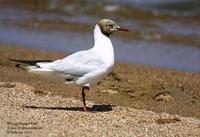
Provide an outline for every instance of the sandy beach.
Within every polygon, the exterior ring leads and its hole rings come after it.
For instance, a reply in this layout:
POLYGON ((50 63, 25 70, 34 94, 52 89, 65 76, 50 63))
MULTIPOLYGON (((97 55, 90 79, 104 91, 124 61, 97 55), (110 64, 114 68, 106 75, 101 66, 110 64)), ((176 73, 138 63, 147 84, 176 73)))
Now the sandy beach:
POLYGON ((82 112, 82 107, 80 91, 80 87, 70 86, 54 80, 29 73, 18 67, 17 63, 11 61, 8 59, 16 59, 37 60, 45 59, 52 60, 66 56, 62 53, 39 51, 39 50, 16 47, 8 45, 0 45, 0 99, 1 104, 0 119, 0 136, 61 136, 139 136, 200 136, 200 111, 199 107, 200 103, 200 74, 196 73, 180 71, 134 64, 128 64, 117 62, 113 70, 103 81, 92 87, 91 91, 86 94, 87 102, 90 108, 88 113, 82 112))

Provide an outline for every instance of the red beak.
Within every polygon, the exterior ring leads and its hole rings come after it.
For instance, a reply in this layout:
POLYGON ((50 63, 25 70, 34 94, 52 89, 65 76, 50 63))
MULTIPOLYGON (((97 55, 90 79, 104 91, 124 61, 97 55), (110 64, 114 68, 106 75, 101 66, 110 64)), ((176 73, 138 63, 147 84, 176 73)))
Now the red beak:
POLYGON ((117 29, 119 30, 117 31, 125 31, 129 32, 130 31, 126 28, 121 27, 117 29))

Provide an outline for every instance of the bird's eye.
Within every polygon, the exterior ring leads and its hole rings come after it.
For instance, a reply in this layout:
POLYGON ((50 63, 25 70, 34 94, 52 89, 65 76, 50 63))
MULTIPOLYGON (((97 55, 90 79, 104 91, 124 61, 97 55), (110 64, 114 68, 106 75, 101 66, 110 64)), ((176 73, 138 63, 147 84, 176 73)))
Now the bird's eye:
POLYGON ((113 27, 113 24, 109 24, 109 27, 113 27))

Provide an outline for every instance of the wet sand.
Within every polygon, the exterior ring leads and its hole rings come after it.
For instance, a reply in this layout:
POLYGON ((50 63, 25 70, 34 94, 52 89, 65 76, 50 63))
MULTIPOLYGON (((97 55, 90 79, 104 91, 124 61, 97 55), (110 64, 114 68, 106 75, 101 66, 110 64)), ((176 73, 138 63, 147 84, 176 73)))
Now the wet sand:
MULTIPOLYGON (((186 128, 192 127, 188 124, 184 125, 183 122, 187 117, 191 117, 197 121, 193 123, 194 128, 191 128, 191 132, 182 132, 183 134, 175 133, 180 130, 174 131, 172 135, 195 136, 199 135, 198 132, 200 115, 200 73, 185 72, 181 71, 146 66, 135 64, 128 64, 117 62, 113 70, 103 81, 98 83, 96 86, 92 87, 90 92, 88 92, 86 97, 90 107, 95 107, 92 105, 99 104, 102 106, 113 106, 113 110, 107 113, 117 113, 118 117, 123 110, 124 110, 123 116, 131 117, 132 113, 128 110, 130 107, 131 111, 137 111, 136 117, 143 113, 147 113, 148 117, 150 118, 153 112, 152 119, 154 114, 157 116, 164 113, 170 114, 169 117, 172 117, 178 115, 178 118, 173 118, 169 120, 170 118, 158 120, 156 124, 163 123, 169 126, 168 124, 176 124, 179 120, 186 128), (128 111, 126 115, 125 111, 128 111), (184 120, 182 121, 182 116, 184 120)), ((19 59, 36 60, 47 59, 52 60, 66 56, 62 53, 46 52, 33 49, 18 48, 6 45, 0 45, 0 82, 7 82, 0 85, 2 95, 7 96, 8 95, 3 93, 13 88, 15 89, 10 97, 13 98, 13 103, 3 102, 11 109, 5 109, 7 114, 13 111, 19 115, 24 112, 18 109, 23 105, 40 107, 41 103, 37 98, 49 95, 47 102, 42 107, 54 107, 54 103, 51 104, 51 96, 52 98, 52 102, 56 101, 56 97, 60 98, 56 104, 57 107, 72 107, 71 102, 69 98, 79 102, 79 103, 73 105, 77 111, 76 118, 84 117, 87 113, 82 116, 80 97, 81 96, 80 87, 70 86, 72 85, 66 85, 58 81, 54 81, 34 74, 28 73, 24 70, 17 67, 15 62, 12 62, 8 59, 19 59), (23 95, 23 94, 15 98, 18 92, 16 92, 15 86, 12 86, 13 82, 19 82, 15 85, 22 84, 21 89, 19 86, 19 92, 24 89, 23 86, 30 86, 31 90, 27 89, 28 94, 23 96, 35 101, 33 104, 27 100, 22 103, 16 103, 23 95)), ((57 109, 55 115, 54 112, 49 112, 56 117, 63 118, 60 116, 66 116, 68 111, 57 109), (62 113, 67 113, 66 115, 62 113)), ((28 108, 23 111, 41 111, 45 118, 47 118, 48 113, 46 109, 40 109, 28 108)), ((160 134, 157 132, 153 132, 154 136, 165 135, 170 135, 165 132, 160 134)), ((105 120, 114 115, 109 116, 99 116, 105 120)), ((75 112, 69 111, 70 115, 75 112)), ((66 124, 61 122, 63 127, 66 124)), ((134 119, 131 121, 138 123, 134 119)), ((36 113, 32 116, 37 117, 36 113)), ((148 121, 145 116, 143 119, 148 121)), ((175 125, 180 128, 183 126, 175 125)), ((94 115, 89 113, 90 117, 94 115)), ((3 114, 0 116, 2 120, 3 114)), ((159 127, 158 125, 153 131, 159 127)), ((51 129, 47 127, 47 131, 51 129)), ((171 129, 166 129, 164 130, 168 131, 171 129)), ((146 131, 143 133, 151 133, 146 131)), ((99 112, 98 115, 102 115, 99 112)), ((62 129, 66 129, 67 126, 62 129)), ((126 127, 122 127, 121 130, 126 127)), ((30 121, 31 117, 28 118, 30 121)), ((147 128, 150 129, 151 126, 147 128)))

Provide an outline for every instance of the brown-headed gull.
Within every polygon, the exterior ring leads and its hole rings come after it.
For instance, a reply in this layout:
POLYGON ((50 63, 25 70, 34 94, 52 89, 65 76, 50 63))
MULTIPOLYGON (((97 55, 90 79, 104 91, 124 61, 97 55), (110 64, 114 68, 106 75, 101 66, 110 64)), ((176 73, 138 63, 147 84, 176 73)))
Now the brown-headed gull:
POLYGON ((119 26, 113 21, 109 19, 102 19, 95 25, 94 34, 94 45, 91 49, 87 50, 80 51, 70 55, 62 59, 59 59, 52 62, 38 62, 33 66, 28 66, 29 72, 41 73, 50 72, 53 74, 60 74, 63 78, 67 84, 70 83, 74 83, 74 84, 82 86, 82 98, 84 107, 83 111, 87 111, 86 103, 85 98, 85 91, 90 89, 89 88, 89 87, 99 81, 107 75, 111 70, 114 64, 114 54, 112 42, 111 43, 110 36, 111 34, 117 31, 128 31, 128 30, 119 26))

